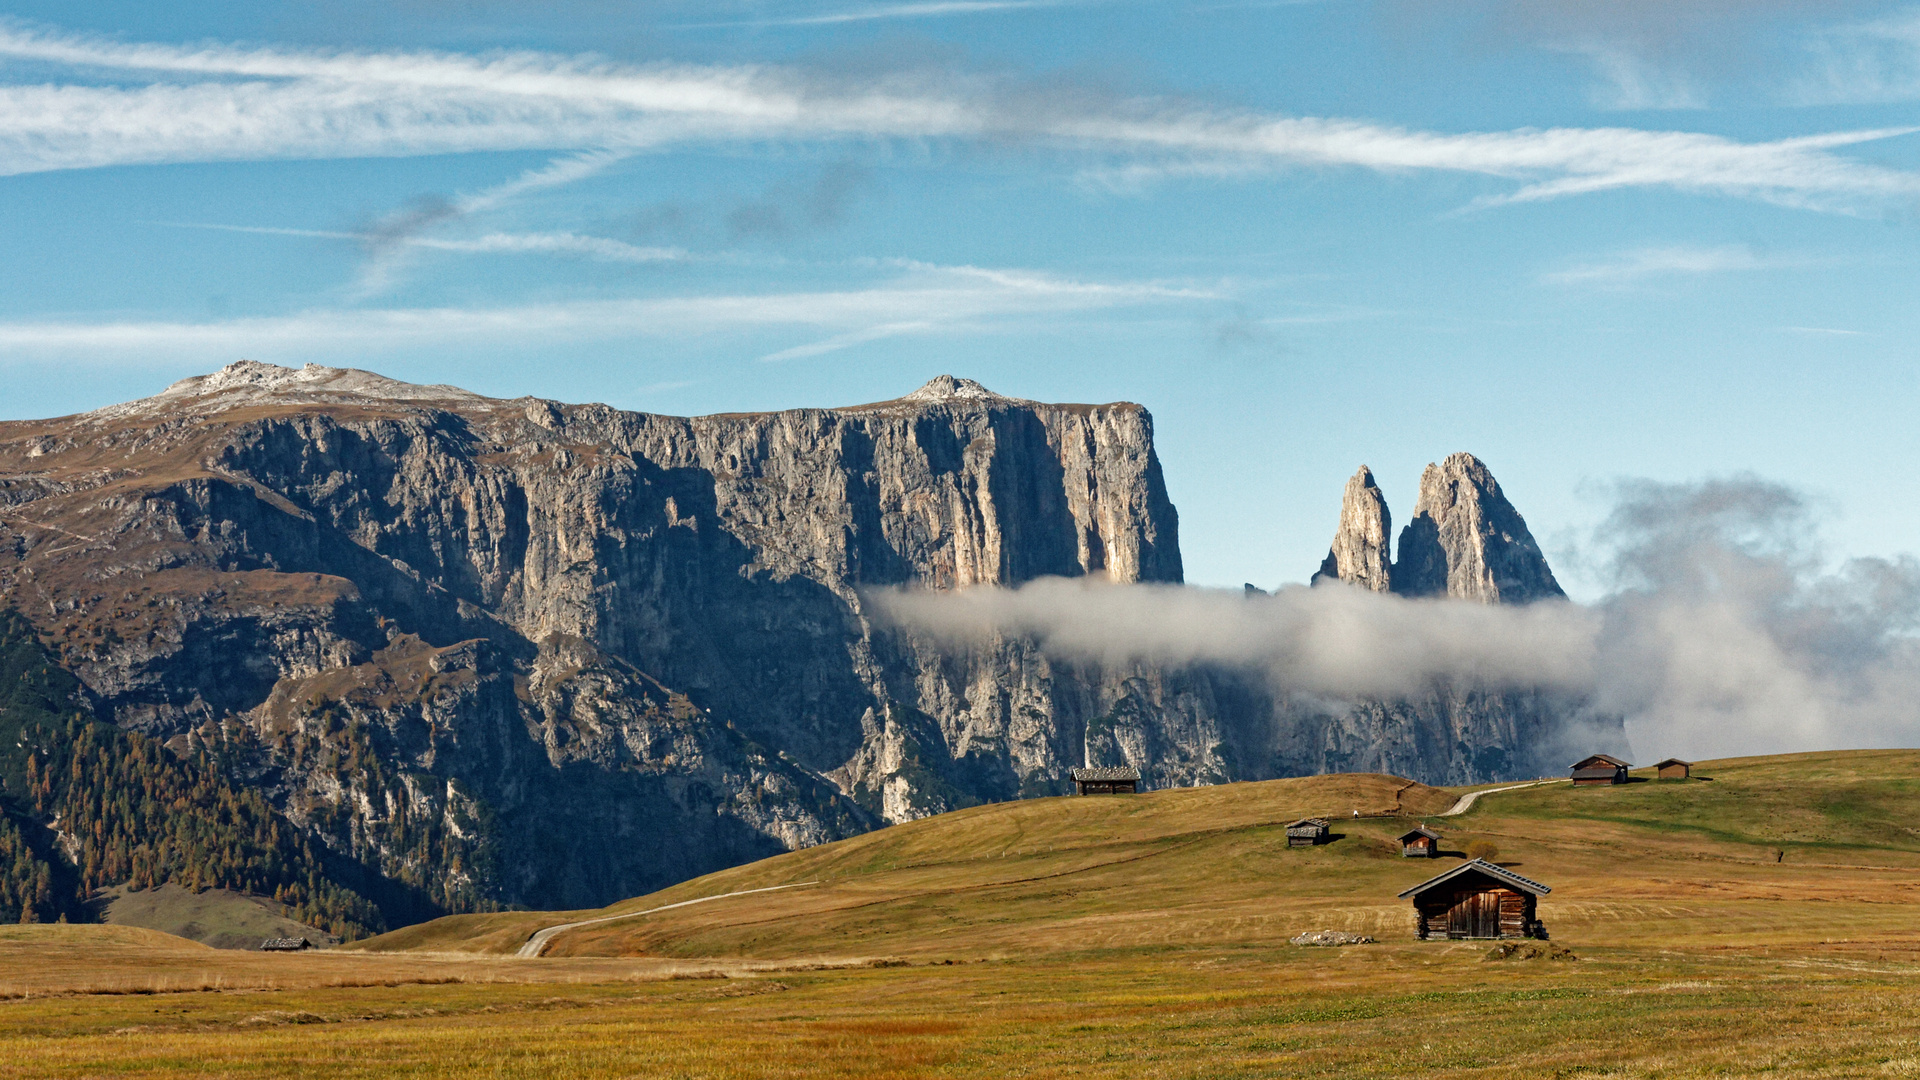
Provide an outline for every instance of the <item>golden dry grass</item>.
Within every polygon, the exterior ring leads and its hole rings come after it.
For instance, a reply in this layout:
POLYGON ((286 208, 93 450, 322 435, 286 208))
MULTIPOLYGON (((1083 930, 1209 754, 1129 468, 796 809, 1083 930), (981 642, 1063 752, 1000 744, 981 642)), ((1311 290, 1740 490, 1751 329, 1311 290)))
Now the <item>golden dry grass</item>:
POLYGON ((0 930, 0 1076, 767 1077, 1866 1077, 1920 1075, 1920 823, 1920 752, 1885 752, 1710 763, 1707 781, 1574 790, 1561 785, 1491 796, 1462 818, 1434 819, 1451 851, 1477 840, 1498 845, 1499 860, 1554 887, 1540 914, 1579 961, 1486 961, 1484 943, 1414 943, 1400 890, 1453 863, 1400 860, 1385 841, 1453 797, 1384 777, 1339 777, 1101 799, 1061 799, 979 808, 732 870, 608 909, 610 913, 816 877, 822 885, 722 900, 561 934, 551 959, 504 959, 534 927, 577 917, 524 913, 450 920, 377 939, 365 950, 291 956, 234 955, 113 927, 30 927, 0 930), (1296 815, 1345 811, 1337 843, 1288 850, 1279 827, 1296 815), (1292 948, 1284 939, 1310 927, 1371 931, 1382 943, 1338 949, 1292 948), (1352 819, 1351 812, 1394 808, 1410 816, 1352 819))

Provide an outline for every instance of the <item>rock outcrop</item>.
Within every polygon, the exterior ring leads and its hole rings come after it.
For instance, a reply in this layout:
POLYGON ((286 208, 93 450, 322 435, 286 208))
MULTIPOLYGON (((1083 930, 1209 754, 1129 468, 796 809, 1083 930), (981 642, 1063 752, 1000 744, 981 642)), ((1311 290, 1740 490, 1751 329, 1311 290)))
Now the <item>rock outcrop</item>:
POLYGON ((1439 465, 1429 464, 1423 474, 1414 516, 1402 532, 1393 574, 1393 590, 1407 596, 1445 596, 1488 603, 1524 603, 1565 596, 1520 514, 1512 506, 1485 465, 1471 454, 1456 452, 1439 465))
MULTIPOLYGON (((1395 699, 1335 703, 1293 699, 1282 690, 1276 693, 1277 726, 1311 736, 1293 751, 1330 769, 1379 771, 1420 777, 1430 783, 1470 783, 1482 777, 1532 776, 1556 770, 1579 738, 1625 743, 1619 718, 1594 715, 1587 702, 1539 690, 1495 689, 1437 681, 1426 693, 1395 699)), ((1424 470, 1414 517, 1400 534, 1398 558, 1390 560, 1385 539, 1390 518, 1383 498, 1366 466, 1348 483, 1332 551, 1314 578, 1415 598, 1440 598, 1479 603, 1525 603, 1565 597, 1539 547, 1487 467, 1471 454, 1457 453, 1424 470)))
POLYGON ((1346 485, 1338 528, 1326 560, 1310 581, 1316 585, 1323 581, 1339 581, 1377 592, 1388 592, 1392 586, 1391 539, 1391 518, 1383 496, 1369 468, 1363 465, 1346 485))

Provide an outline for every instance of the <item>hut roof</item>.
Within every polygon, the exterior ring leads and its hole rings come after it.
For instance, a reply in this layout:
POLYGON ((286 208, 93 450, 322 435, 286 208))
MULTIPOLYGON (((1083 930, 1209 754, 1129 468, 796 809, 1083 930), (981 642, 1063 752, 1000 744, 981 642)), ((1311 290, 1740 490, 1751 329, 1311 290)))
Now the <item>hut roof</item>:
POLYGON ((1324 829, 1330 826, 1329 820, 1324 818, 1304 818, 1293 822, 1287 826, 1288 831, 1298 828, 1317 828, 1324 829))
POLYGON ((1398 840, 1404 842, 1415 837, 1423 837, 1436 841, 1442 838, 1440 834, 1436 833, 1425 826, 1421 825, 1401 835, 1398 840))
POLYGON ((1076 768, 1071 770, 1071 778, 1076 781, 1137 781, 1141 779, 1141 774, 1138 768, 1130 766, 1120 766, 1118 767, 1098 767, 1076 768))
POLYGON ((1631 768, 1631 764, 1618 758, 1604 754, 1594 754, 1575 763, 1570 768, 1578 769, 1591 766, 1596 763, 1603 763, 1618 768, 1631 768))
POLYGON ((1437 886, 1467 874, 1477 872, 1498 882, 1537 896, 1543 896, 1550 892, 1550 888, 1495 864, 1479 859, 1474 859, 1434 877, 1399 894, 1399 898, 1408 898, 1428 891, 1437 886))
POLYGON ((1656 768, 1664 768, 1671 765, 1678 765, 1691 767, 1694 763, 1675 758, 1669 758, 1656 763, 1656 768))

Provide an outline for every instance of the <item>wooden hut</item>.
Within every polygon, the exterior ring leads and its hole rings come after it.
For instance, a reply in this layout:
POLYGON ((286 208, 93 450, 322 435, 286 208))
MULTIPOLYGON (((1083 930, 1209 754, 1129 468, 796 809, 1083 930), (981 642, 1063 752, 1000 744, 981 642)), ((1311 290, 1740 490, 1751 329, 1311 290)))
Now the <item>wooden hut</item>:
POLYGON ((1440 835, 1422 825, 1402 835, 1399 840, 1403 848, 1403 857, 1414 858, 1432 858, 1438 856, 1440 835))
POLYGON ((1285 828, 1289 847, 1315 846, 1326 841, 1329 835, 1330 823, 1326 818, 1304 818, 1290 824, 1285 828))
POLYGON ((1674 779, 1690 779, 1690 770, 1693 763, 1674 758, 1670 758, 1657 763, 1656 768, 1658 778, 1663 780, 1674 779))
POLYGON ((261 951, 271 951, 280 952, 301 951, 312 948, 312 943, 302 936, 295 938, 273 938, 265 939, 259 947, 261 951))
POLYGON ((1141 775, 1138 769, 1130 766, 1116 767, 1098 767, 1076 768, 1071 771, 1071 776, 1076 786, 1076 793, 1080 795, 1126 793, 1137 793, 1141 775))
POLYGON ((1399 894, 1401 899, 1412 898, 1417 914, 1419 939, 1497 939, 1546 938, 1545 928, 1536 916, 1536 899, 1550 892, 1548 887, 1491 863, 1475 858, 1399 894))
POLYGON ((1593 754, 1571 766, 1571 779, 1576 786, 1626 783, 1631 764, 1606 754, 1593 754))

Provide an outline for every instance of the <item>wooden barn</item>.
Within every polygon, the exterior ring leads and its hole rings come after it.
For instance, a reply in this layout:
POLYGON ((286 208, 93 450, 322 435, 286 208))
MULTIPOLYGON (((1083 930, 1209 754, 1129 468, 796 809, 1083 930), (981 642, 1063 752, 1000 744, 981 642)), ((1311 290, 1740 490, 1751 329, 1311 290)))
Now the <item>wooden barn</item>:
POLYGON ((1304 818, 1287 825, 1286 833, 1289 847, 1313 846, 1326 842, 1330 832, 1330 821, 1322 818, 1304 818))
POLYGON ((1535 914, 1537 899, 1551 891, 1548 887, 1491 863, 1475 858, 1398 895, 1413 900, 1418 921, 1417 938, 1422 939, 1497 939, 1546 938, 1546 930, 1535 914))
POLYGON ((303 937, 298 938, 275 938, 265 939, 259 947, 261 951, 286 952, 307 950, 313 947, 312 943, 303 937))
POLYGON ((1403 857, 1413 858, 1417 857, 1426 858, 1438 858, 1440 835, 1422 825, 1398 837, 1403 849, 1403 857))
POLYGON ((1593 754, 1571 766, 1571 779, 1576 786, 1608 784, 1625 784, 1631 764, 1606 754, 1593 754))
POLYGON ((1137 793, 1141 775, 1138 769, 1130 766, 1116 767, 1090 767, 1073 769, 1071 775, 1078 795, 1126 793, 1137 793))
POLYGON ((1657 763, 1656 768, 1658 778, 1663 780, 1674 779, 1689 779, 1691 767, 1693 763, 1673 758, 1669 758, 1657 763))

